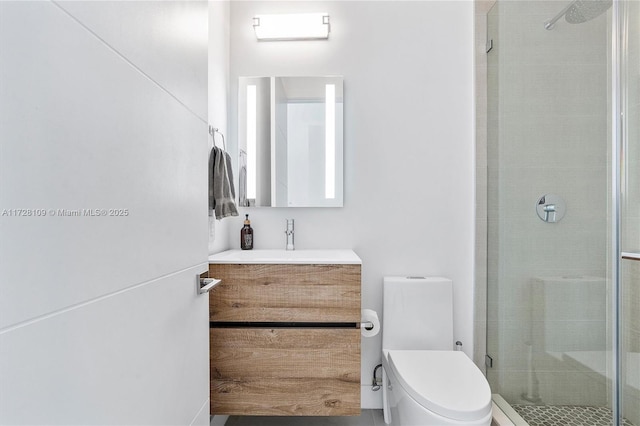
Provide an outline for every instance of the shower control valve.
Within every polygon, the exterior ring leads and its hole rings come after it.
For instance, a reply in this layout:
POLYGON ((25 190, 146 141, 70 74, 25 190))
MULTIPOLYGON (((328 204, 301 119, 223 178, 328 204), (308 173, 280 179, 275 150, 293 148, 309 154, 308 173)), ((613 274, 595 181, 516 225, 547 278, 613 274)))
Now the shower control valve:
POLYGON ((553 194, 544 194, 538 201, 536 205, 536 211, 539 218, 543 221, 549 223, 554 223, 559 221, 563 218, 566 211, 566 206, 564 201, 560 196, 553 194))

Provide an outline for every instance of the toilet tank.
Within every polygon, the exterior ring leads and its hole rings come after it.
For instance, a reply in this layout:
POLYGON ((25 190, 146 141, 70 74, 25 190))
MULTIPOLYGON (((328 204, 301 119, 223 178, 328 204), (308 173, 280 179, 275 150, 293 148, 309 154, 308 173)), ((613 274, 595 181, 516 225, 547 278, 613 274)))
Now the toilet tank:
POLYGON ((439 277, 384 277, 383 286, 383 303, 382 346, 383 350, 452 350, 454 346, 453 337, 453 316, 452 283, 450 279, 439 277))

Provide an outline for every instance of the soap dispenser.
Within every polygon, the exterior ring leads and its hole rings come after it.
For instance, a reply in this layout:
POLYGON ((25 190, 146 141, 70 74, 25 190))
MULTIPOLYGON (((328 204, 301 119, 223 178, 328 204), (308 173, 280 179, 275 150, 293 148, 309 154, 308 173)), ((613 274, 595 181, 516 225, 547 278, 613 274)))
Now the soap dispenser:
POLYGON ((250 221, 248 218, 249 214, 246 214, 243 228, 241 230, 241 250, 249 250, 253 249, 253 230, 250 225, 250 221))

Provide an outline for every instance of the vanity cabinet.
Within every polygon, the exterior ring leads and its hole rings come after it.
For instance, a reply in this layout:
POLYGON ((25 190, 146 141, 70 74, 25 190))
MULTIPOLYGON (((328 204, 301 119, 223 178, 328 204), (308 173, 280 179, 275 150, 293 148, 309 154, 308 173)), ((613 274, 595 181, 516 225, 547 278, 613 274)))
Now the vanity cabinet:
POLYGON ((210 332, 211 414, 248 415, 314 415, 360 415, 360 334, 361 266, 354 264, 210 264, 209 276, 221 279, 221 283, 210 292, 210 332))

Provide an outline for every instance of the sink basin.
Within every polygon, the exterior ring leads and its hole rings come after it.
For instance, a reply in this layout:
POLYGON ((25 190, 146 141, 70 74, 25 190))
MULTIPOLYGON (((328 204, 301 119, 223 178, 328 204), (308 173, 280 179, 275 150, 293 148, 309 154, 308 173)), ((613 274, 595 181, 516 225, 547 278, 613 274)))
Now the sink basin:
POLYGON ((296 250, 290 251, 273 249, 275 250, 229 250, 209 256, 209 263, 214 264, 362 264, 361 260, 351 249, 322 249, 296 250))

